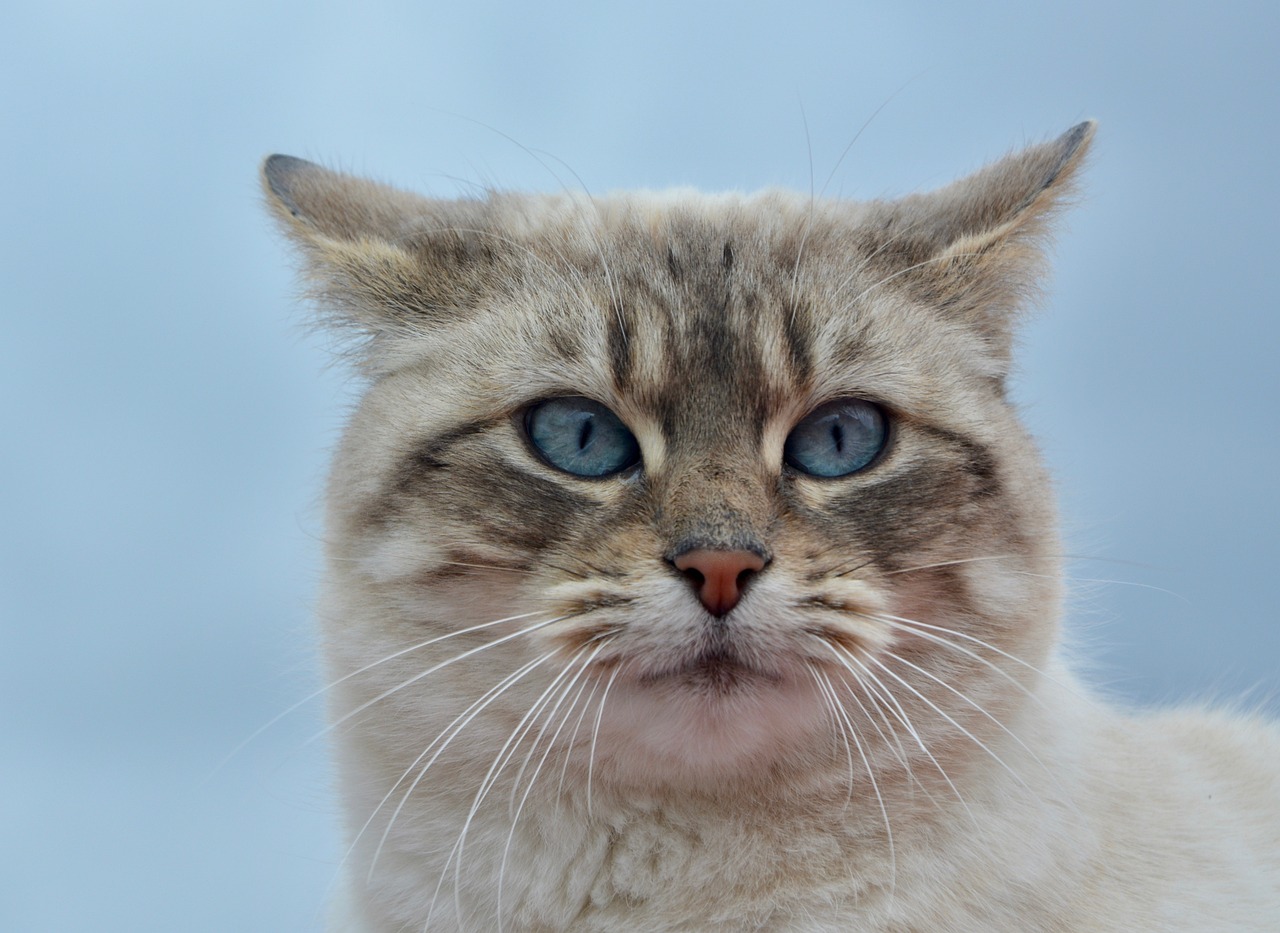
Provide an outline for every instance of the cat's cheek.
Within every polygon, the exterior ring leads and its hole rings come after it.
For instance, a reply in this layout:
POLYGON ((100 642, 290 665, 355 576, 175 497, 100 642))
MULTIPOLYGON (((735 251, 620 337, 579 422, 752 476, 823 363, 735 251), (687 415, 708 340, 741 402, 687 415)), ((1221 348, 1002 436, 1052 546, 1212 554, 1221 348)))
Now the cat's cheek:
POLYGON ((420 574, 424 568, 436 566, 445 559, 446 553, 444 548, 424 540, 419 534, 390 532, 364 549, 357 559, 356 568, 374 582, 380 584, 403 583, 420 574))

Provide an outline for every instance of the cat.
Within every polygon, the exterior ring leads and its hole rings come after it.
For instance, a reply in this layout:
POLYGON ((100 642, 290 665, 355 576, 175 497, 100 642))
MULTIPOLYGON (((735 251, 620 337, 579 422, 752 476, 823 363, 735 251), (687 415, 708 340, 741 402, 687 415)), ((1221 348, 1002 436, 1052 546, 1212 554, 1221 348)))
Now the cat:
POLYGON ((779 191, 710 195, 687 190, 612 195, 491 193, 479 198, 432 200, 278 155, 262 166, 267 202, 298 249, 309 295, 339 328, 366 388, 337 451, 328 493, 327 574, 319 612, 348 848, 333 931, 390 931, 1256 931, 1280 929, 1280 729, 1262 718, 1201 710, 1125 713, 1090 694, 1062 659, 1060 541, 1046 472, 1006 393, 1017 322, 1037 291, 1050 222, 1072 193, 1095 128, 1086 122, 939 190, 888 201, 844 202, 779 191))

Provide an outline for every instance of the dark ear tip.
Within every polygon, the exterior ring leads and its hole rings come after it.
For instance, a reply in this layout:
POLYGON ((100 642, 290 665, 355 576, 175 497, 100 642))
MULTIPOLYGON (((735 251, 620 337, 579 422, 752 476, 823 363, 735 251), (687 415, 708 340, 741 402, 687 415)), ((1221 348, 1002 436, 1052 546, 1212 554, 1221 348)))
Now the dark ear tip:
POLYGON ((270 155, 262 161, 262 177, 274 196, 287 199, 289 188, 289 179, 294 178, 308 169, 316 168, 315 164, 292 156, 282 155, 270 155))
POLYGON ((1054 184, 1063 173, 1075 165, 1087 150, 1098 125, 1095 120, 1086 120, 1070 128, 1050 145, 1055 161, 1043 183, 1041 191, 1054 184))
POLYGON ((1082 144, 1090 140, 1096 132, 1097 120, 1089 119, 1075 125, 1065 132, 1061 138, 1064 148, 1073 153, 1082 144))
POLYGON ((292 189, 297 179, 306 172, 319 168, 315 164, 299 158, 281 154, 272 154, 263 161, 261 171, 267 189, 286 206, 296 216, 300 213, 292 195, 292 189))

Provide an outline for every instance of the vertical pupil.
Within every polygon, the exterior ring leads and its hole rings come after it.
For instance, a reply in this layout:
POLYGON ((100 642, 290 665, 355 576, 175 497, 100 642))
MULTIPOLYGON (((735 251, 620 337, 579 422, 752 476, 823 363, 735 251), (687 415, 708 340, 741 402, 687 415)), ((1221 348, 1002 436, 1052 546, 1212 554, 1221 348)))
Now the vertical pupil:
POLYGON ((833 441, 837 454, 842 454, 844 445, 844 433, 842 425, 838 422, 834 422, 832 426, 831 433, 833 441))
POLYGON ((590 416, 583 420, 579 431, 578 444, 580 450, 585 450, 590 442, 593 431, 593 420, 590 416))

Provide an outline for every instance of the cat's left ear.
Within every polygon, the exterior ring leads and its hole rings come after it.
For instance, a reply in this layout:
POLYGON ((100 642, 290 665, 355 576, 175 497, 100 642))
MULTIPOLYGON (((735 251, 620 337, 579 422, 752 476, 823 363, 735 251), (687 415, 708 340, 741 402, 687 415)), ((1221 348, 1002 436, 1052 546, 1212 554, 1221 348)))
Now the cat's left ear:
POLYGON ((873 212, 874 264, 908 290, 913 297, 947 315, 961 318, 979 331, 1002 369, 1007 369, 1018 311, 1035 298, 1045 261, 1045 240, 1055 214, 1070 198, 1079 171, 1095 131, 1094 121, 1078 124, 1053 141, 1019 151, 937 191, 879 205, 873 212))

